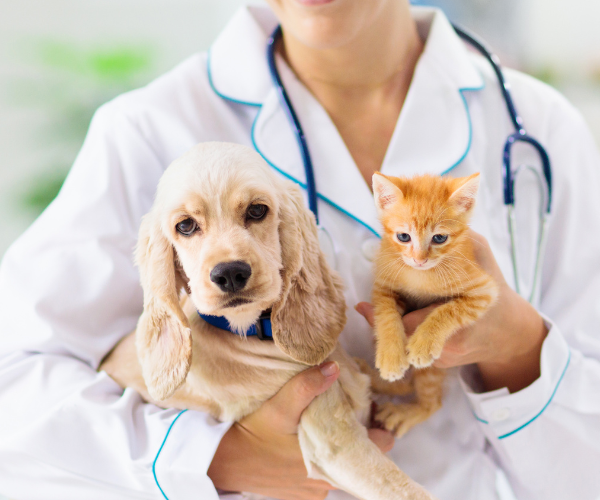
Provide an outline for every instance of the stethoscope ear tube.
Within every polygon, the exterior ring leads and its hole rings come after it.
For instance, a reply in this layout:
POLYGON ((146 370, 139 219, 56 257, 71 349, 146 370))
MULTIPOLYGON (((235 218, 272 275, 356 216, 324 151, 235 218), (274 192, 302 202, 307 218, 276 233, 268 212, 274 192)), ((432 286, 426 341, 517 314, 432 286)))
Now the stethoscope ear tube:
MULTIPOLYGON (((537 250, 535 258, 535 264, 529 296, 525 297, 530 303, 535 304, 539 299, 539 287, 541 279, 542 265, 546 247, 549 222, 549 213, 542 212, 537 244, 537 250)), ((523 296, 523 291, 521 288, 517 251, 517 241, 514 205, 508 205, 508 224, 511 243, 511 256, 513 263, 513 275, 516 292, 523 296)))
POLYGON ((530 303, 537 299, 539 283, 546 244, 548 223, 552 205, 552 176, 550 160, 547 152, 543 146, 526 132, 522 118, 518 113, 510 91, 510 85, 505 79, 499 60, 484 44, 468 33, 457 26, 453 26, 458 35, 472 46, 485 57, 495 72, 515 132, 507 138, 503 152, 503 195, 508 214, 508 227, 511 245, 511 251, 515 288, 517 292, 521 294, 519 266, 517 252, 517 237, 515 209, 515 181, 518 174, 518 169, 512 171, 511 158, 512 147, 518 142, 527 143, 534 147, 541 161, 543 177, 532 167, 527 167, 537 175, 541 193, 547 193, 541 212, 535 264, 530 293, 528 299, 530 303))
POLYGON ((536 261, 531 292, 528 301, 533 304, 539 301, 538 291, 541 280, 542 265, 546 247, 549 221, 549 213, 544 213, 543 215, 538 242, 536 261))
MULTIPOLYGON (((537 237, 537 242, 534 269, 529 296, 525 298, 531 303, 537 302, 539 298, 538 293, 541 276, 543 258, 545 253, 550 215, 548 208, 549 204, 548 195, 540 200, 539 221, 539 231, 537 237)), ((517 240, 518 242, 515 208, 514 203, 507 204, 508 226, 511 249, 511 256, 513 267, 513 273, 515 289, 522 297, 524 292, 521 288, 519 263, 519 259, 517 253, 517 240)), ((545 184, 545 177, 540 174, 539 170, 531 166, 524 165, 524 166, 516 168, 510 182, 514 183, 517 177, 523 169, 531 172, 536 178, 539 188, 540 193, 549 193, 549 190, 544 190, 545 184)))

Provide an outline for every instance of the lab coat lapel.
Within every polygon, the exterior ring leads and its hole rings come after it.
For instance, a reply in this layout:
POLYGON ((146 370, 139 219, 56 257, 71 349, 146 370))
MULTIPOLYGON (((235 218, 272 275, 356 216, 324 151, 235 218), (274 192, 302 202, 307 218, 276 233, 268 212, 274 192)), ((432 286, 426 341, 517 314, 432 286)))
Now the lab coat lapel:
MULTIPOLYGON (((277 24, 277 20, 270 10, 258 7, 246 7, 239 10, 209 50, 208 71, 210 82, 216 94, 227 100, 260 108, 251 130, 253 145, 273 168, 300 185, 306 187, 306 177, 298 145, 291 126, 272 83, 266 60, 266 48, 267 40, 277 24)), ((314 167, 320 207, 324 202, 344 212, 377 234, 379 227, 371 193, 332 122, 323 108, 295 77, 287 65, 278 56, 277 63, 283 80, 306 135, 314 167)))
MULTIPOLYGON (((470 147, 472 133, 470 117, 465 93, 483 88, 483 79, 469 59, 468 52, 441 11, 414 7, 413 12, 422 38, 427 38, 425 49, 417 65, 409 91, 381 169, 383 173, 390 175, 410 175, 427 172, 437 174, 446 173, 463 161, 470 147)), ((280 173, 305 187, 306 177, 298 145, 290 122, 281 106, 269 73, 265 55, 267 39, 278 22, 268 9, 248 7, 240 10, 211 48, 209 63, 209 76, 215 92, 224 99, 259 107, 251 132, 254 147, 280 173)), ((304 131, 313 163, 320 207, 324 202, 344 212, 376 234, 381 232, 372 194, 333 123, 324 109, 301 83, 281 58, 277 57, 278 69, 304 131)))
POLYGON ((381 169, 384 174, 398 176, 409 176, 422 173, 443 174, 450 171, 465 159, 470 148, 472 137, 471 119, 465 94, 484 88, 483 79, 471 61, 468 52, 441 11, 434 9, 414 8, 412 12, 422 37, 427 39, 424 51, 416 67, 410 87, 381 169))
MULTIPOLYGON (((376 234, 380 234, 379 225, 371 191, 360 173, 336 128, 325 110, 295 76, 281 58, 277 58, 278 67, 282 80, 303 128, 312 160, 319 201, 319 206, 326 203, 345 213, 376 234)), ((306 176, 299 149, 291 124, 279 102, 277 94, 274 90, 265 102, 253 128, 253 141, 256 148, 269 163, 285 175, 302 185, 306 186, 306 176)))
POLYGON ((272 88, 266 57, 267 40, 277 25, 278 21, 272 12, 265 8, 247 6, 238 10, 234 16, 219 36, 211 46, 208 55, 208 76, 213 90, 221 97, 230 101, 253 106, 259 106, 264 102, 272 88))
MULTIPOLYGON (((449 172, 467 157, 472 138, 471 120, 465 93, 483 89, 483 79, 470 60, 468 52, 441 11, 434 9, 413 9, 420 33, 427 41, 424 51, 417 65, 410 88, 382 166, 381 171, 387 175, 406 176, 423 173, 442 174, 449 172)), ((319 199, 340 209, 375 232, 380 233, 380 227, 370 190, 355 164, 336 128, 324 109, 298 80, 286 64, 278 58, 278 69, 305 133, 313 162, 319 199)), ((273 91, 257 119, 253 135, 256 147, 269 161, 286 174, 304 185, 306 180, 298 146, 288 119, 277 101, 277 94, 273 91)))

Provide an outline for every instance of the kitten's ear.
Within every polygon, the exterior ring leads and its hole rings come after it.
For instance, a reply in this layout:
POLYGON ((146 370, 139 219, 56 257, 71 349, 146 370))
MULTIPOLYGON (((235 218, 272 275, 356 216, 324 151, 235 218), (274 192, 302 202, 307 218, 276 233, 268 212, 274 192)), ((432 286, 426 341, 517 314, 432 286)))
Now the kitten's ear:
POLYGON ((479 186, 480 176, 479 172, 470 176, 454 179, 454 190, 449 199, 450 202, 454 204, 459 213, 467 213, 474 207, 479 186))
POLYGON ((404 198, 404 195, 398 186, 397 186, 383 174, 375 172, 372 179, 373 185, 373 191, 376 205, 379 212, 383 211, 404 198))

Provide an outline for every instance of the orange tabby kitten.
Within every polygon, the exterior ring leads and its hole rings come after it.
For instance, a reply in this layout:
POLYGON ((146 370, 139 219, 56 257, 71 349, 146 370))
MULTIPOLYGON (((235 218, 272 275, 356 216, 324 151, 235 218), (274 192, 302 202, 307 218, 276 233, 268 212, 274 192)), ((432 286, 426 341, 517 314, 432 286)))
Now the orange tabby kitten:
MULTIPOLYGON (((420 369, 428 367, 440 356, 446 340, 459 329, 473 323, 482 316, 497 298, 498 291, 496 283, 475 262, 471 240, 468 234, 468 222, 472 214, 479 183, 479 173, 463 178, 448 178, 426 175, 410 178, 395 178, 376 173, 373 177, 373 189, 379 216, 384 228, 380 250, 376 260, 375 279, 372 299, 375 311, 375 334, 377 341, 376 365, 383 379, 394 381, 401 379, 410 366, 420 369), (444 303, 430 313, 409 339, 405 334, 401 316, 407 312, 427 306, 436 302, 444 303)), ((441 406, 443 372, 432 367, 425 370, 414 370, 412 382, 417 402, 405 405, 384 404, 377 418, 385 423, 387 428, 401 434, 417 423, 426 419, 441 406)))

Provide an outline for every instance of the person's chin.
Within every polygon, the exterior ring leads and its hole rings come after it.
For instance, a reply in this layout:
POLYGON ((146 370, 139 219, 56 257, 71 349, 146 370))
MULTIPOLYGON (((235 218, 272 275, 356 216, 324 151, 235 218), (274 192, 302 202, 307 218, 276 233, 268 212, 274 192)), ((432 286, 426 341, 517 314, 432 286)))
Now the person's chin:
POLYGON ((291 0, 294 2, 303 6, 308 7, 313 7, 320 6, 332 3, 336 1, 337 0, 291 0))

